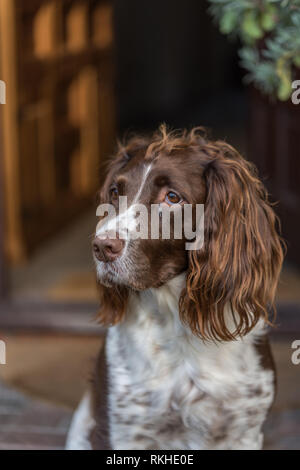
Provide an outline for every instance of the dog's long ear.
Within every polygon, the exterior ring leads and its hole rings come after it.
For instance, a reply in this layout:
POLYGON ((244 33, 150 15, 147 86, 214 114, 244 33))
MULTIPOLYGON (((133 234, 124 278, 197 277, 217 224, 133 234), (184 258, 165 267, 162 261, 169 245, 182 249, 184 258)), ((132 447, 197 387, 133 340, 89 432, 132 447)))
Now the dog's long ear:
POLYGON ((268 201, 267 193, 258 178, 252 165, 241 157, 232 147, 223 142, 208 143, 202 148, 205 164, 203 176, 206 188, 204 247, 200 250, 189 252, 189 270, 187 276, 187 286, 181 297, 180 308, 182 320, 191 327, 192 331, 204 338, 209 339, 228 341, 247 334, 261 318, 268 322, 269 309, 273 307, 274 297, 283 258, 282 242, 276 231, 277 219, 268 201))
POLYGON ((109 327, 117 324, 121 322, 125 316, 127 305, 129 293, 127 288, 118 286, 114 287, 107 287, 101 284, 99 285, 100 301, 100 308, 98 316, 98 321, 102 326, 109 327))

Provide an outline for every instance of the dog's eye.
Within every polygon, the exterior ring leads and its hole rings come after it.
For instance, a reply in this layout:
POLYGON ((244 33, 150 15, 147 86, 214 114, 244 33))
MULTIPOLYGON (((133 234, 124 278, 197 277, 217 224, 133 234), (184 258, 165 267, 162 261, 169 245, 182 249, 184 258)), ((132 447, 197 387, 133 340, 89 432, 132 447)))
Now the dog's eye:
POLYGON ((175 193, 176 192, 170 191, 166 196, 165 201, 170 205, 172 205, 180 203, 182 200, 180 196, 175 193))
POLYGON ((118 196, 119 196, 119 192, 117 187, 115 186, 111 188, 110 191, 110 196, 112 200, 117 200, 118 196))

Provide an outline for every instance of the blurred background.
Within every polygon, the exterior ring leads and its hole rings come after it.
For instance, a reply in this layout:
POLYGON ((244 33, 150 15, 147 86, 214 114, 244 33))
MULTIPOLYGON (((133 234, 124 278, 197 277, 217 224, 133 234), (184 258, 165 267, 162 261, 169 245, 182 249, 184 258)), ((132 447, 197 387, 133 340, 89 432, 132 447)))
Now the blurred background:
MULTIPOLYGON (((264 94, 256 83, 245 85, 245 71, 239 66, 242 38, 226 38, 219 30, 219 21, 224 34, 233 30, 237 21, 211 14, 209 8, 213 2, 198 0, 50 0, 0 0, 0 79, 6 83, 6 103, 0 106, 0 337, 7 345, 7 365, 0 365, 0 448, 50 449, 63 447, 71 412, 80 399, 93 367, 93 360, 101 346, 103 333, 94 320, 99 308, 90 247, 92 235, 96 224, 96 194, 101 178, 101 165, 113 151, 117 139, 133 131, 151 132, 163 121, 173 128, 201 125, 208 127, 213 138, 224 138, 257 165, 282 222, 282 230, 288 249, 277 298, 278 326, 272 333, 272 345, 279 373, 277 400, 266 426, 266 449, 300 449, 300 366, 291 364, 292 341, 300 338, 300 168, 300 105, 292 105, 289 95, 264 94)), ((261 17, 244 26, 253 40, 264 41, 255 29, 261 17)), ((277 11, 269 13, 276 27, 277 11)), ((235 1, 237 10, 246 2, 235 1)))

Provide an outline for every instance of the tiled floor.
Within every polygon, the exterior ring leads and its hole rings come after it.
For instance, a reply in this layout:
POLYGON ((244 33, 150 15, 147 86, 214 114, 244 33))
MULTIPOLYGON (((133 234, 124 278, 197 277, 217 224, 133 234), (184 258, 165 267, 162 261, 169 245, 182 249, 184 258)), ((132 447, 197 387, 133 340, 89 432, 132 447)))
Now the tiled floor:
POLYGON ((290 346, 295 339, 300 339, 300 334, 298 338, 292 335, 283 339, 276 338, 271 340, 273 354, 277 371, 277 392, 274 405, 265 426, 265 449, 292 450, 300 450, 300 365, 294 365, 291 360, 291 355, 294 350, 290 346))
POLYGON ((44 450, 63 449, 65 444, 65 438, 71 417, 71 411, 58 406, 44 403, 38 400, 33 400, 14 390, 0 382, 0 450, 44 450))
POLYGON ((270 414, 265 426, 265 444, 264 448, 267 450, 300 450, 300 409, 292 409, 279 412, 274 412, 270 414))
POLYGON ((64 447, 66 434, 71 418, 73 410, 80 400, 90 379, 95 359, 102 343, 102 339, 95 337, 36 335, 21 334, 13 335, 2 332, 1 337, 7 345, 7 364, 0 366, 0 449, 60 449, 64 447))

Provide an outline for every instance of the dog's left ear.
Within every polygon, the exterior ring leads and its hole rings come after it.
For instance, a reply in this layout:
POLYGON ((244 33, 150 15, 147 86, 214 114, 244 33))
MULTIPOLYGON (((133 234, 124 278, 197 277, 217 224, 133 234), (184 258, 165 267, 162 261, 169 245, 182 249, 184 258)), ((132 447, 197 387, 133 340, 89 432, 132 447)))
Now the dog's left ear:
POLYGON ((206 339, 229 341, 246 334, 254 327, 261 317, 268 322, 268 310, 272 307, 283 258, 282 242, 276 230, 277 219, 268 201, 266 190, 257 177, 253 165, 246 161, 230 146, 224 142, 206 143, 199 151, 205 164, 203 175, 206 191, 204 230, 204 246, 200 251, 189 251, 189 265, 186 288, 180 299, 180 311, 183 322, 189 325, 194 333, 206 339))

